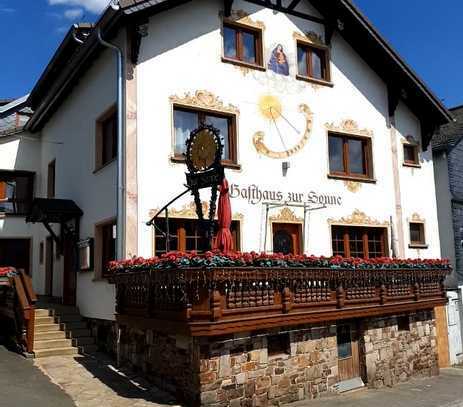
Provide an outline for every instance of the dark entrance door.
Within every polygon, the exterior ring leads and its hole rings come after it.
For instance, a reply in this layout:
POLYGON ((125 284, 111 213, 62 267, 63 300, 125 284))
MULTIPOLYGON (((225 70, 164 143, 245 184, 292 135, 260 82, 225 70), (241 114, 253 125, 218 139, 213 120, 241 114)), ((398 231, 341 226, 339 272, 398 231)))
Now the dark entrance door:
POLYGON ((10 266, 14 267, 18 269, 22 269, 29 275, 31 274, 30 265, 30 239, 0 239, 0 266, 10 266))
POLYGON ((53 296, 53 271, 54 265, 53 244, 53 240, 51 236, 46 238, 45 251, 45 295, 49 296, 53 296))
POLYGON ((294 254, 301 254, 301 225, 297 224, 283 223, 272 223, 273 235, 273 253, 294 254))
POLYGON ((76 258, 75 249, 72 238, 66 237, 64 240, 63 253, 64 257, 63 286, 63 303, 66 305, 75 305, 76 301, 76 258))
POLYGON ((341 323, 337 325, 337 342, 338 358, 339 380, 340 381, 351 379, 356 377, 360 377, 359 350, 358 343, 358 331, 355 323, 341 323))

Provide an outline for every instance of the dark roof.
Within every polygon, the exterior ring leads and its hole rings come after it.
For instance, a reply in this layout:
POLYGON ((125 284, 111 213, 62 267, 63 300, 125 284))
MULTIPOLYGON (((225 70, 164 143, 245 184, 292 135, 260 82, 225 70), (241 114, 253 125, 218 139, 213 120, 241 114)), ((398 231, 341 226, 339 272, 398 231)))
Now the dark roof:
MULTIPOLYGON (((337 32, 345 39, 378 74, 393 91, 405 97, 405 102, 421 121, 425 136, 424 144, 427 145, 432 131, 451 120, 451 116, 441 102, 426 86, 418 76, 401 58, 383 38, 361 12, 348 0, 311 0, 311 2, 325 18, 328 25, 336 28, 338 20, 342 22, 342 30, 337 32)), ((96 30, 89 28, 89 34, 83 45, 74 42, 72 29, 67 35, 31 94, 30 102, 35 112, 27 127, 32 131, 40 130, 72 88, 102 49, 98 41, 96 30)), ((120 0, 120 10, 108 7, 96 24, 105 39, 113 37, 121 27, 182 4, 192 0, 120 0)), ((256 4, 256 0, 246 0, 256 4)))
POLYGON ((0 106, 2 106, 8 104, 14 100, 14 99, 11 98, 7 99, 1 99, 0 97, 0 106))
POLYGON ((71 200, 59 199, 35 198, 32 203, 30 213, 26 218, 26 222, 31 223, 43 222, 54 223, 62 223, 79 217, 83 215, 82 210, 77 206, 75 202, 71 200))
POLYGON ((0 107, 0 137, 7 136, 21 132, 32 114, 32 110, 27 107, 26 108, 29 94, 22 97, 11 101, 1 106, 0 107))
POLYGON ((432 142, 432 146, 434 150, 450 148, 454 147, 463 137, 463 106, 460 106, 450 109, 450 111, 454 118, 454 121, 448 124, 441 127, 439 132, 433 137, 432 142))

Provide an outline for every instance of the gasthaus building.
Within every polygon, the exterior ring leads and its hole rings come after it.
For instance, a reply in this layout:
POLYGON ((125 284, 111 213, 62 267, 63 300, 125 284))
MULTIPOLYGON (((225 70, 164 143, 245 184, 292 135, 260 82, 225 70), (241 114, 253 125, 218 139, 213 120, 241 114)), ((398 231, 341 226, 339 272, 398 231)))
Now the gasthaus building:
MULTIPOLYGON (((77 305, 82 316, 119 359, 141 368, 164 389, 175 390, 191 404, 235 406, 278 404, 359 387, 391 385, 417 375, 432 375, 448 362, 443 283, 447 270, 442 263, 412 267, 410 262, 384 269, 358 270, 317 258, 284 270, 273 261, 249 268, 203 267, 111 274, 105 265, 116 258, 149 257, 171 250, 204 250, 192 195, 186 194, 168 208, 169 240, 165 242, 166 212, 162 212, 149 227, 145 223, 185 187, 185 140, 203 122, 219 129, 224 146, 223 159, 232 204, 232 236, 239 251, 366 258, 441 258, 430 140, 436 128, 452 119, 446 109, 349 0, 278 1, 242 0, 153 1, 123 0, 107 9, 95 25, 76 25, 69 31, 27 100, 34 112, 24 130, 36 137, 40 160, 34 171, 31 210, 26 219, 33 227, 31 273, 36 293, 66 304, 77 305)), ((0 223, 0 238, 14 219, 7 215, 0 223)), ((200 195, 205 214, 211 197, 204 189, 200 195)))

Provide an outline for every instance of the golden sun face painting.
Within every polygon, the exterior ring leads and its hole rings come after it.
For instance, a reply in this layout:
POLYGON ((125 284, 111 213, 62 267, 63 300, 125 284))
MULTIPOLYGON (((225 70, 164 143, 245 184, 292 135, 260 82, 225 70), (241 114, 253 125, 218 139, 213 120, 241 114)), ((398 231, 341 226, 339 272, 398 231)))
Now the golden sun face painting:
POLYGON ((260 114, 269 122, 270 128, 269 132, 274 133, 273 138, 279 137, 284 150, 277 151, 267 146, 264 141, 265 136, 265 132, 261 131, 256 132, 253 137, 253 143, 258 153, 271 158, 280 159, 286 158, 291 156, 299 151, 304 147, 308 140, 312 129, 312 120, 313 114, 307 105, 301 103, 298 107, 298 113, 302 115, 304 120, 304 129, 301 135, 296 126, 291 123, 292 118, 288 118, 283 113, 282 105, 278 97, 271 95, 264 95, 259 98, 258 106, 260 114), (289 140, 288 133, 297 133, 298 141, 289 148, 286 145, 286 141, 289 140), (284 130, 284 135, 280 130, 284 130))

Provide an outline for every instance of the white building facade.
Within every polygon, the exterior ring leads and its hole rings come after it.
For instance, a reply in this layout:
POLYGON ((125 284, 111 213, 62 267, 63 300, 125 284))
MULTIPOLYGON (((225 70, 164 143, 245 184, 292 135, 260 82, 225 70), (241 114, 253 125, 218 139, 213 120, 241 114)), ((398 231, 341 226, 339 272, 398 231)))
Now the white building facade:
MULTIPOLYGON (((81 262, 69 268, 44 226, 21 223, 25 220, 6 216, 0 223, 0 237, 9 237, 18 221, 32 238, 31 271, 36 292, 62 298, 68 290, 85 318, 114 320, 115 291, 105 272, 105 262, 114 258, 117 182, 116 81, 115 53, 98 45, 96 30, 121 47, 125 63, 123 155, 124 203, 123 213, 125 257, 138 256, 148 257, 165 252, 166 242, 160 230, 165 226, 164 212, 157 220, 158 231, 145 223, 165 204, 184 189, 186 167, 182 155, 186 136, 202 121, 220 128, 225 148, 224 165, 230 187, 235 244, 240 251, 280 251, 328 256, 371 257, 437 258, 441 256, 435 193, 432 155, 428 146, 432 128, 448 120, 448 113, 408 68, 373 35, 365 40, 380 44, 369 57, 358 33, 351 31, 354 18, 360 29, 373 29, 361 25, 362 17, 344 1, 329 14, 321 2, 285 2, 286 11, 240 0, 232 2, 207 0, 149 7, 141 11, 121 1, 121 10, 108 9, 93 30, 72 29, 50 64, 57 67, 53 77, 46 71, 31 94, 31 104, 35 112, 27 128, 39 141, 28 169, 36 173, 34 196, 71 200, 81 209, 78 240, 94 239, 81 262), (370 60, 381 54, 402 73, 396 77, 370 60)), ((174 250, 203 249, 191 195, 187 194, 169 208, 171 238, 168 245, 174 250)), ((2 147, 2 167, 13 155, 2 147)), ((202 200, 207 204, 210 195, 202 190, 202 200)), ((28 138, 20 136, 20 143, 30 143, 28 138)), ((59 224, 52 227, 59 236, 59 224)), ((18 169, 13 161, 6 166, 18 169)))

